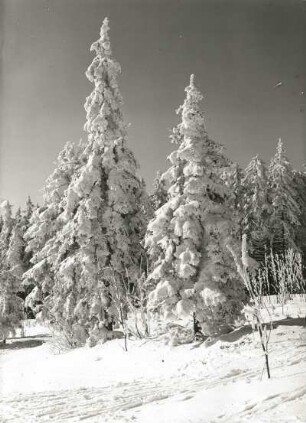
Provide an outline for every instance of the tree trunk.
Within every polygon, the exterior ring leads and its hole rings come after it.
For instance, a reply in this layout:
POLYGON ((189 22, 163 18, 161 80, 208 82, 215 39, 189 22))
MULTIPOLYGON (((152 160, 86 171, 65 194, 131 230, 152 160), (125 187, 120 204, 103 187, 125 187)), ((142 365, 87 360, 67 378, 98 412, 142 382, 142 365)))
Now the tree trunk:
POLYGON ((197 340, 200 338, 201 339, 203 339, 203 334, 201 330, 201 327, 198 320, 197 321, 196 316, 194 312, 193 314, 193 325, 194 339, 197 340))

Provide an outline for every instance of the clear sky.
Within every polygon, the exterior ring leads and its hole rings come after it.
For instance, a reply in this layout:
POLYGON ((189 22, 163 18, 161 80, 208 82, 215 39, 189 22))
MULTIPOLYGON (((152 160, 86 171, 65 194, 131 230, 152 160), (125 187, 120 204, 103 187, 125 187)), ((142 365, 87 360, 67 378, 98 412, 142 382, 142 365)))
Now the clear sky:
POLYGON ((150 191, 157 170, 167 168, 166 157, 172 148, 168 138, 170 128, 179 123, 175 111, 183 101, 190 74, 194 72, 196 84, 205 96, 203 107, 206 113, 207 128, 211 137, 225 145, 228 156, 245 166, 256 153, 268 161, 274 151, 278 138, 282 137, 293 165, 298 168, 306 161, 306 127, 305 123, 306 75, 306 0, 0 0, 0 46, 1 50, 0 77, 0 197, 8 199, 17 206, 23 203, 29 193, 34 201, 41 201, 40 189, 53 169, 56 157, 66 141, 77 141, 84 136, 83 127, 85 122, 84 101, 93 89, 84 74, 93 57, 88 47, 98 38, 100 27, 105 16, 110 18, 110 34, 114 56, 122 66, 120 85, 124 99, 126 120, 131 123, 129 134, 129 144, 140 164, 140 170, 150 191))

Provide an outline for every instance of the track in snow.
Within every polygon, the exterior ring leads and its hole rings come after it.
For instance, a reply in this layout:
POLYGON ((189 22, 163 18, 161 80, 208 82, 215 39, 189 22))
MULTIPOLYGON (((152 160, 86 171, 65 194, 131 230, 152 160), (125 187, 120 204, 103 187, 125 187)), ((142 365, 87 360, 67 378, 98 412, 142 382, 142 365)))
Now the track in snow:
MULTIPOLYGON (((170 377, 159 379, 139 379, 131 383, 114 383, 109 386, 93 388, 81 388, 70 390, 39 392, 35 393, 16 393, 0 396, 0 423, 73 423, 77 422, 94 423, 123 423, 139 421, 136 416, 141 410, 141 406, 150 404, 165 403, 169 400, 173 404, 191 399, 198 393, 231 384, 235 390, 235 382, 258 379, 261 370, 251 357, 249 346, 242 347, 234 344, 225 343, 219 346, 224 350, 223 359, 219 362, 207 362, 206 375, 203 370, 196 374, 174 374, 170 377), (234 368, 229 365, 236 348, 241 361, 250 360, 248 368, 234 368)), ((279 412, 283 406, 298 403, 300 408, 306 407, 306 388, 301 386, 288 392, 282 392, 275 395, 271 394, 264 395, 259 404, 254 398, 250 397, 243 403, 239 404, 236 410, 231 414, 222 415, 222 410, 212 422, 247 422, 292 423, 283 419, 279 412), (266 420, 262 419, 265 415, 266 420)), ((285 371, 289 367, 300 374, 306 374, 305 361, 306 363, 305 336, 297 338, 293 330, 291 336, 296 337, 297 344, 293 345, 291 339, 277 339, 284 334, 279 331, 274 338, 275 342, 271 346, 272 378, 278 373, 277 379, 286 375, 285 371)), ((291 420, 296 423, 303 420, 291 420)), ((259 352, 254 351, 254 357, 259 352)))
MULTIPOLYGON (((43 423, 47 422, 66 423, 71 423, 83 421, 98 422, 116 421, 116 415, 123 423, 123 416, 118 416, 118 413, 138 407, 144 404, 152 403, 174 397, 178 400, 187 400, 200 390, 213 388, 221 382, 218 378, 209 381, 205 378, 193 378, 187 379, 183 376, 166 380, 140 381, 100 388, 84 388, 73 390, 24 394, 5 395, 0 400, 0 423, 43 423)), ((235 374, 231 372, 222 378, 222 384, 233 382, 238 378, 255 376, 254 370, 235 374)))

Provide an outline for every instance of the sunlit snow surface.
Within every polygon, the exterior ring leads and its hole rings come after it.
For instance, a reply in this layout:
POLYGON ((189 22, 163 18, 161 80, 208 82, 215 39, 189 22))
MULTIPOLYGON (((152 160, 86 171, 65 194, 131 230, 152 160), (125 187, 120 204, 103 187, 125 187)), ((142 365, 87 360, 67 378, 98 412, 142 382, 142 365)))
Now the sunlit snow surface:
POLYGON ((122 338, 91 348, 86 347, 58 354, 43 326, 26 324, 25 338, 10 340, 5 349, 0 349, 0 423, 76 422, 103 423, 121 422, 158 423, 274 422, 281 423, 306 422, 306 332, 305 319, 297 316, 305 312, 305 302, 287 306, 283 312, 277 306, 273 311, 276 318, 270 344, 270 358, 272 379, 268 381, 263 369, 264 361, 257 337, 253 335, 248 325, 228 335, 221 336, 218 340, 201 344, 188 344, 174 347, 166 345, 160 340, 129 340, 128 352, 124 351, 122 338), (291 319, 285 319, 286 315, 291 315, 291 319))

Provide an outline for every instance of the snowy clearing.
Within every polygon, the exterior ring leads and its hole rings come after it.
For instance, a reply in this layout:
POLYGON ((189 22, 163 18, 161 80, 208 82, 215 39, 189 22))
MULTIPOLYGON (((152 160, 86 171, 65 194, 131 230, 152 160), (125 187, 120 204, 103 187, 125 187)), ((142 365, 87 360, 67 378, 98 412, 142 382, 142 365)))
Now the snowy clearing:
POLYGON ((246 326, 220 338, 216 341, 202 344, 190 344, 173 347, 166 345, 157 339, 128 341, 128 352, 124 351, 123 340, 119 339, 91 348, 85 347, 57 354, 54 348, 54 343, 43 326, 27 326, 24 338, 9 340, 7 347, 0 349, 1 365, 0 423, 87 422, 93 423, 130 422, 152 423, 255 422, 306 422, 306 342, 305 319, 295 317, 275 322, 270 345, 271 381, 262 373, 264 362, 257 335, 253 335, 250 327, 246 326))

